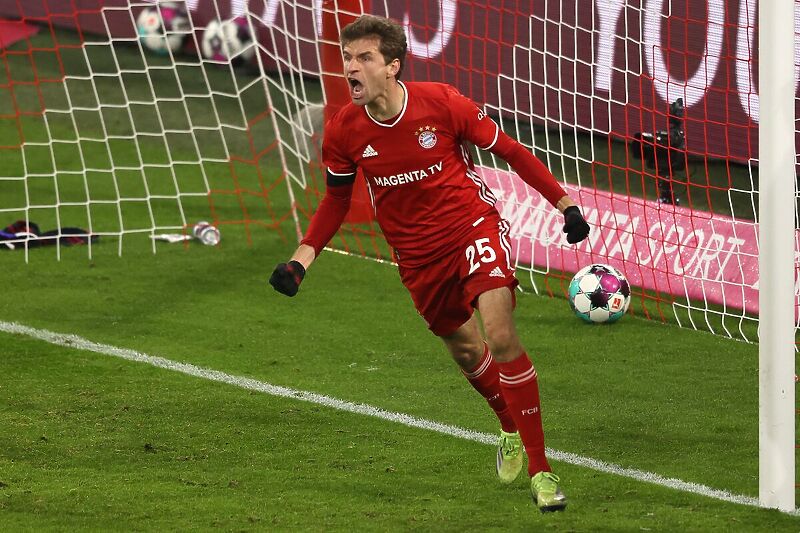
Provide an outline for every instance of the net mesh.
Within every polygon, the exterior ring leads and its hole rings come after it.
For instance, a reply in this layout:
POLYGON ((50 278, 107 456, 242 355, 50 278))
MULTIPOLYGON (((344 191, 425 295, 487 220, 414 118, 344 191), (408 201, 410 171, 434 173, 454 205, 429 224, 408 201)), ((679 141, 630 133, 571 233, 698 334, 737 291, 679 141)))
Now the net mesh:
MULTIPOLYGON (((319 156, 324 118, 346 101, 337 36, 341 27, 363 11, 392 17, 405 25, 409 45, 404 80, 449 82, 484 108, 503 128, 545 162, 581 206, 594 229, 587 242, 569 247, 562 236, 560 215, 489 152, 474 153, 480 176, 494 189, 502 215, 509 220, 518 272, 526 290, 564 295, 573 272, 590 263, 607 263, 624 272, 635 289, 632 313, 754 341, 758 307, 757 276, 758 96, 756 90, 755 1, 741 1, 734 10, 721 1, 580 2, 368 1, 224 2, 82 2, 53 1, 39 5, 2 0, 3 32, 0 101, 0 226, 16 220, 35 222, 42 228, 78 227, 117 243, 121 254, 124 241, 165 232, 187 232, 197 220, 209 220, 221 227, 241 227, 249 238, 254 230, 271 229, 295 238, 303 232, 325 189, 319 156), (221 23, 237 27, 237 39, 213 41, 210 28, 221 23), (148 9, 160 15, 164 31, 142 30, 141 16, 148 9), (215 41, 213 55, 203 48, 215 41)), ((351 213, 330 248, 388 262, 393 258, 374 220, 366 191, 357 189, 351 213)), ((17 239, 28 254, 27 235, 17 239)))

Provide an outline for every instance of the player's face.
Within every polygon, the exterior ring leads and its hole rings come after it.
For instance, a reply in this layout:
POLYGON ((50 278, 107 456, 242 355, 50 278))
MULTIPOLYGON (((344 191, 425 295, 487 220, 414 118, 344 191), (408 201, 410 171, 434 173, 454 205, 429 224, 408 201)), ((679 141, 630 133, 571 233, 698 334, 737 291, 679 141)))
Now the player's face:
POLYGON ((355 105, 367 105, 372 103, 378 98, 386 94, 387 89, 393 81, 399 67, 399 60, 395 59, 387 65, 384 57, 379 50, 380 38, 376 36, 368 36, 347 43, 343 48, 344 73, 349 85, 351 99, 355 105))

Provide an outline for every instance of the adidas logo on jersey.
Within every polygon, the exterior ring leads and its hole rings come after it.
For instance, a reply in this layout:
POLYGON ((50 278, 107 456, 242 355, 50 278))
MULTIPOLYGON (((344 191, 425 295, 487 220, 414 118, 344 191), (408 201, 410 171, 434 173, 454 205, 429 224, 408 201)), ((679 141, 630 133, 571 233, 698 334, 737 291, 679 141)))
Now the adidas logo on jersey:
POLYGON ((497 267, 496 267, 490 272, 489 276, 492 277, 505 277, 505 276, 499 266, 497 267))
POLYGON ((368 145, 364 150, 362 154, 362 158, 366 158, 371 157, 378 156, 378 152, 370 145, 368 145))

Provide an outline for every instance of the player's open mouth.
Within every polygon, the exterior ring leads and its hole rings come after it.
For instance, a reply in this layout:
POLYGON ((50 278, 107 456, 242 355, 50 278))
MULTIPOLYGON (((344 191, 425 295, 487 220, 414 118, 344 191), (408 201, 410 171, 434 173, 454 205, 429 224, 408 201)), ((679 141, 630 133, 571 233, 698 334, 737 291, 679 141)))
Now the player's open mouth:
POLYGON ((350 86, 351 98, 355 100, 360 99, 364 94, 364 88, 362 84, 357 80, 353 78, 348 78, 348 82, 350 86))

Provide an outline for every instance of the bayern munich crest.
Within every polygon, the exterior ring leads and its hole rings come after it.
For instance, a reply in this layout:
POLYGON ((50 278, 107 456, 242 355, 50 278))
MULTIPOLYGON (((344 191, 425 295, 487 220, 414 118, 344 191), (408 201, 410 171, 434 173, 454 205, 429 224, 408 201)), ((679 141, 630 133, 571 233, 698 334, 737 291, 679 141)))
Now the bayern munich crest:
POLYGON ((418 137, 418 141, 421 147, 426 149, 430 149, 436 145, 438 139, 436 135, 436 127, 427 125, 422 127, 415 131, 415 135, 418 137))

